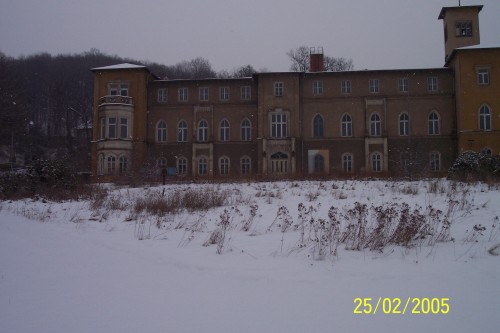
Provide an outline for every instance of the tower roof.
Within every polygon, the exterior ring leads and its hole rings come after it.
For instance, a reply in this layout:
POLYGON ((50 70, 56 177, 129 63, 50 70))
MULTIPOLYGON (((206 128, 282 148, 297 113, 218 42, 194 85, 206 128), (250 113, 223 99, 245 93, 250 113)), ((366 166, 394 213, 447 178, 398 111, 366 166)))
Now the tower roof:
POLYGON ((449 10, 466 9, 477 8, 479 13, 482 10, 483 6, 484 5, 474 5, 472 6, 463 6, 447 7, 443 7, 438 17, 438 19, 444 19, 446 12, 449 10))

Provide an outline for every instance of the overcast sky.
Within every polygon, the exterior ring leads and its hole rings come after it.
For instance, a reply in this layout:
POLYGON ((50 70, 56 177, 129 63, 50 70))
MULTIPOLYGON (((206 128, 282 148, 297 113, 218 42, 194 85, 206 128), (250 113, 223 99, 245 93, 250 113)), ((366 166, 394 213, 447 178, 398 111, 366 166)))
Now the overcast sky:
MULTIPOLYGON (((42 52, 54 54, 81 53, 95 47, 104 53, 141 60, 147 60, 169 65, 200 56, 208 59, 216 71, 250 64, 256 68, 274 71, 288 71, 290 64, 285 52, 302 45, 323 47, 325 55, 352 58, 356 69, 384 69, 440 67, 444 64, 443 30, 442 21, 437 19, 442 6, 458 6, 458 0, 141 0, 0 0, 0 51, 14 57, 42 52)), ((481 44, 500 46, 500 0, 462 0, 462 5, 485 5, 480 14, 481 44)))

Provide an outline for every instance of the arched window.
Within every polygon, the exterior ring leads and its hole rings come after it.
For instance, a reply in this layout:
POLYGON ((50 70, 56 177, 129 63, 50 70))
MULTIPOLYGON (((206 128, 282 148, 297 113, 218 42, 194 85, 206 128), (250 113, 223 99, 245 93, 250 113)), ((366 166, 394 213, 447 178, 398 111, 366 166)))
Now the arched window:
POLYGON ((409 117, 408 113, 404 112, 400 114, 399 121, 399 135, 404 136, 408 136, 409 134, 409 117))
POLYGON ((127 171, 127 157, 123 155, 119 157, 119 173, 122 174, 126 173, 127 171))
POLYGON ((114 174, 115 172, 115 168, 116 160, 115 156, 111 155, 110 154, 107 158, 107 173, 110 174, 114 174))
POLYGON ((187 130, 188 128, 187 123, 185 120, 181 120, 178 124, 177 141, 180 142, 187 142, 187 130))
POLYGON ((219 130, 220 128, 220 132, 219 137, 220 141, 229 141, 230 139, 230 130, 229 121, 225 119, 223 119, 220 123, 219 130))
POLYGON ((440 166, 441 154, 438 152, 432 152, 430 155, 430 167, 431 171, 435 172, 440 171, 441 167, 440 166))
POLYGON ((428 121, 428 125, 429 135, 439 135, 440 133, 440 122, 438 113, 434 111, 433 111, 429 114, 428 121))
POLYGON ((166 142, 167 138, 167 126, 165 122, 166 121, 160 120, 157 125, 157 142, 166 142))
POLYGON ((251 139, 251 122, 248 120, 250 119, 245 118, 241 123, 241 140, 244 141, 250 141, 251 139))
POLYGON ((316 154, 314 157, 314 170, 316 173, 320 173, 324 171, 324 157, 320 154, 316 154))
POLYGON ((313 119, 313 137, 317 138, 322 137, 323 137, 324 134, 323 119, 321 115, 317 114, 313 119))
POLYGON ((353 159, 352 154, 348 153, 346 153, 342 155, 342 167, 344 172, 348 173, 352 172, 353 168, 352 165, 353 159))
POLYGON ((102 175, 103 174, 105 173, 105 159, 104 154, 100 154, 99 156, 98 167, 98 174, 102 175))
POLYGON ((198 159, 198 175, 207 175, 208 173, 208 162, 206 157, 203 156, 198 159))
POLYGON ((228 157, 224 156, 219 159, 219 171, 220 175, 225 175, 229 174, 229 169, 230 161, 228 157))
POLYGON ((372 161, 372 171, 377 172, 383 171, 382 170, 382 161, 381 154, 377 152, 372 154, 371 163, 372 161))
POLYGON ((381 121, 380 116, 376 113, 375 113, 371 115, 370 120, 370 135, 373 136, 381 136, 381 121))
POLYGON ((180 175, 186 175, 187 173, 187 159, 183 157, 179 157, 177 160, 177 174, 180 175))
POLYGON ((351 137, 352 135, 352 119, 350 115, 349 114, 345 114, 342 116, 341 123, 341 136, 344 137, 351 137))
POLYGON ((208 141, 208 122, 204 119, 203 119, 199 121, 198 126, 198 135, 197 137, 199 142, 204 142, 208 141))
POLYGON ((240 160, 241 174, 250 174, 251 170, 251 161, 250 157, 246 156, 243 156, 240 160))
POLYGON ((479 126, 480 130, 485 131, 490 131, 492 127, 492 120, 491 111, 488 105, 482 105, 479 112, 479 126))

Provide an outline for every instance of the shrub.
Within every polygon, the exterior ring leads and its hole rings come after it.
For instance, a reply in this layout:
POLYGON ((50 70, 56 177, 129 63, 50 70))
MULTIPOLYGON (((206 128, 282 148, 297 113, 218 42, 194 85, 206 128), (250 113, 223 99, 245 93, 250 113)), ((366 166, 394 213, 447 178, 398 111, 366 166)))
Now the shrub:
POLYGON ((491 156, 471 151, 467 151, 460 154, 449 169, 448 172, 448 178, 460 180, 479 180, 483 181, 492 179, 498 181, 500 178, 500 155, 496 156, 491 156))

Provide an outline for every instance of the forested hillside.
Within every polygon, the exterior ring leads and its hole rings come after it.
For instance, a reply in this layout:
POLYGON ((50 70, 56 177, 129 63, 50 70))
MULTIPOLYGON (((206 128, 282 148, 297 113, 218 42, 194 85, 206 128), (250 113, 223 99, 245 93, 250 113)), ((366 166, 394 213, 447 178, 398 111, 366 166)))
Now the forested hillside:
POLYGON ((227 71, 216 73, 206 59, 200 57, 184 61, 171 66, 108 55, 94 49, 81 54, 61 55, 54 56, 47 53, 12 58, 0 52, 0 165, 7 169, 28 164, 35 159, 48 158, 65 155, 78 156, 76 168, 81 172, 89 169, 90 142, 92 135, 92 106, 93 76, 90 69, 125 62, 146 65, 153 73, 162 78, 178 79, 187 78, 227 77, 251 75, 254 69, 249 65, 227 71))

